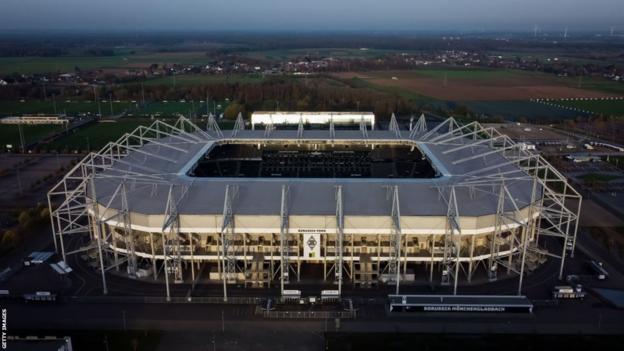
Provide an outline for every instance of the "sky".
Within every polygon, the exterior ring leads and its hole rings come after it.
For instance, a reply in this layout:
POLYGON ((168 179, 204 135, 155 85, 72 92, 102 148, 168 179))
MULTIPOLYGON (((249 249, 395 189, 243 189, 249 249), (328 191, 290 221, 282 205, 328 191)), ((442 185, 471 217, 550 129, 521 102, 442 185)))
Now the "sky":
POLYGON ((308 0, 304 1, 298 0, 0 0, 0 30, 9 31, 14 30, 145 31, 155 30, 230 31, 234 30, 281 31, 318 31, 345 30, 350 31, 471 30, 532 29, 536 25, 545 29, 568 28, 572 30, 601 30, 613 27, 624 29, 624 0, 308 0))

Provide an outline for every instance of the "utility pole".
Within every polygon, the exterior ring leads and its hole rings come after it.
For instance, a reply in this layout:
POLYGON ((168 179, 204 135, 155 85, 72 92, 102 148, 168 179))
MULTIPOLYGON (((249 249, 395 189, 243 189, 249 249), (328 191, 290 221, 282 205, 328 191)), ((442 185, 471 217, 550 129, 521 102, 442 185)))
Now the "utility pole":
POLYGON ((191 119, 194 123, 194 118, 196 110, 195 109, 194 105, 194 101, 192 98, 191 102, 192 106, 192 117, 191 119))
POLYGON ((145 97, 144 84, 142 81, 141 86, 141 93, 142 101, 142 105, 145 105, 145 97))
POLYGON ((209 101, 211 100, 209 100, 210 98, 208 93, 206 96, 206 106, 207 116, 210 115, 209 101))
POLYGON ((112 94, 109 94, 110 111, 111 118, 113 115, 113 109, 112 94))
POLYGON ((57 114, 56 104, 55 95, 56 94, 52 94, 53 110, 54 114, 57 114))
POLYGON ((46 87, 45 83, 42 84, 43 90, 43 97, 44 101, 47 101, 47 96, 46 87))
POLYGON ((98 97, 97 92, 95 85, 93 87, 92 85, 94 96, 94 98, 97 103, 98 109, 99 118, 103 117, 102 116, 102 113, 100 101, 98 97))
POLYGON ((20 147, 21 153, 25 153, 25 141, 23 133, 22 124, 20 123, 18 123, 18 128, 20 143, 20 147))

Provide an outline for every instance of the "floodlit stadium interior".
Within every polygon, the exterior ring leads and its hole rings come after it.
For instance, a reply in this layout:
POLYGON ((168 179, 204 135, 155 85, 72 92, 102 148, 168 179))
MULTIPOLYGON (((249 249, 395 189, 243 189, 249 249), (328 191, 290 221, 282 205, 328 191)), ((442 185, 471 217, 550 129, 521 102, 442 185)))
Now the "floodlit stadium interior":
POLYGON ((238 143, 217 144, 201 159, 191 173, 192 176, 201 177, 281 177, 304 178, 432 178, 435 173, 429 162, 417 148, 398 145, 378 145, 374 148, 358 142, 344 143, 340 145, 312 144, 296 145, 280 142, 272 142, 259 145, 238 142, 238 143))

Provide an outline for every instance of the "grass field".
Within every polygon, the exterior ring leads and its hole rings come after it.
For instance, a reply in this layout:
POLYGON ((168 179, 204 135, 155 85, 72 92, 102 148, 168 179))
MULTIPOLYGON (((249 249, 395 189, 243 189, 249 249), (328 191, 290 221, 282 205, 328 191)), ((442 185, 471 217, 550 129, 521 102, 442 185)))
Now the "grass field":
MULTIPOLYGON (((152 102, 132 112, 132 116, 140 116, 144 117, 155 116, 171 116, 181 114, 188 116, 192 111, 198 115, 203 115, 207 114, 207 109, 206 102, 194 101, 170 101, 166 102, 163 101, 159 102, 152 102)), ((214 112, 218 115, 223 112, 227 106, 227 102, 220 102, 210 101, 210 112, 214 112)))
MULTIPOLYGON (((104 121, 93 123, 72 131, 67 135, 60 138, 43 147, 51 150, 70 151, 78 150, 85 151, 89 149, 93 151, 97 150, 105 146, 108 142, 115 141, 124 134, 132 131, 141 125, 148 126, 152 124, 154 120, 150 118, 125 117, 109 121, 104 121)), ((232 121, 220 120, 219 125, 221 129, 232 129, 234 122, 232 121)), ((205 119, 199 119, 194 121, 200 128, 205 129, 207 120, 205 119)), ((175 123, 170 120, 166 123, 175 123)))
POLYGON ((73 130, 67 135, 47 145, 48 149, 66 150, 70 151, 75 150, 95 150, 99 149, 111 141, 115 141, 125 133, 132 131, 141 125, 148 125, 152 123, 149 119, 129 118, 124 118, 105 123, 105 121, 93 123, 81 128, 73 130))
MULTIPOLYGON (((129 116, 137 116, 141 117, 160 116, 167 117, 179 114, 188 115, 191 111, 201 115, 206 114, 206 102, 194 101, 179 102, 181 101, 155 102, 149 103, 145 106, 141 107, 136 103, 128 101, 113 102, 107 101, 101 101, 100 106, 103 117, 116 116, 123 113, 129 116)), ((0 117, 28 114, 50 114, 54 113, 54 105, 51 101, 32 100, 34 101, 0 101, 0 117)), ((61 114, 63 113, 73 117, 82 114, 98 114, 98 104, 90 101, 56 101, 56 112, 61 114)), ((214 111, 218 114, 222 113, 227 106, 227 101, 216 102, 214 107, 215 102, 211 100, 210 111, 214 111)))
MULTIPOLYGON (((64 100, 57 100, 54 104, 52 100, 45 101, 39 100, 33 100, 31 101, 0 101, 0 116, 4 116, 28 114, 50 114, 54 113, 56 104, 56 113, 62 114, 63 113, 72 116, 85 113, 89 113, 94 114, 98 113, 98 106, 97 102, 75 101, 68 102, 64 100)), ((118 102, 112 101, 112 114, 116 115, 135 107, 135 104, 127 101, 123 102, 118 102)), ((111 102, 100 102, 100 106, 102 111, 102 115, 106 117, 111 115, 111 102)))
POLYGON ((578 108, 578 109, 590 111, 594 113, 612 116, 624 116, 624 100, 563 100, 555 102, 558 104, 569 107, 578 108))
POLYGON ((193 102, 189 101, 185 102, 175 101, 170 101, 166 102, 152 102, 132 112, 132 116, 166 116, 179 114, 188 115, 192 112, 197 112, 201 108, 205 109, 205 103, 201 103, 198 101, 193 102))
MULTIPOLYGON (((57 125, 22 125, 22 131, 26 145, 36 142, 57 131, 61 130, 64 127, 57 125)), ((14 150, 19 150, 20 146, 19 129, 17 125, 0 125, 0 149, 5 149, 7 144, 12 145, 14 150)))

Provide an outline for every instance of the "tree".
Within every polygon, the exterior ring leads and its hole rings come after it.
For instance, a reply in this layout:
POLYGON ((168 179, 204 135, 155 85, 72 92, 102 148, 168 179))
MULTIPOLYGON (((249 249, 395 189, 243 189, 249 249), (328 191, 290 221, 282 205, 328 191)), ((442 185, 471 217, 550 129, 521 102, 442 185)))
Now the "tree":
POLYGON ((6 230, 2 236, 1 240, 0 241, 0 249, 4 251, 5 250, 9 250, 13 248, 15 246, 17 238, 15 231, 11 230, 6 230))
POLYGON ((46 207, 47 208, 40 209, 39 214, 40 219, 45 220, 43 219, 48 219, 50 216, 50 212, 48 208, 46 207))
POLYGON ((235 120, 240 112, 244 114, 245 110, 244 105, 241 104, 236 101, 232 101, 225 110, 224 112, 224 116, 226 119, 235 120))
POLYGON ((32 217, 29 211, 23 210, 25 211, 21 211, 18 217, 18 223, 21 225, 19 226, 25 227, 29 226, 32 222, 32 217))

